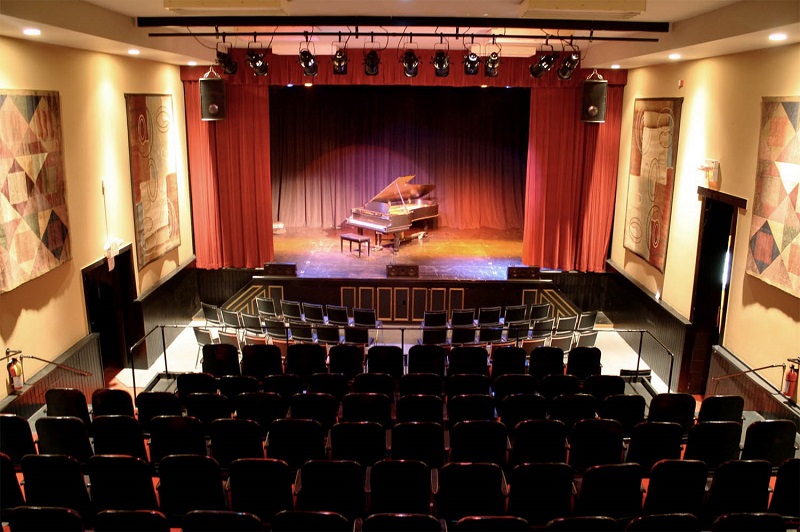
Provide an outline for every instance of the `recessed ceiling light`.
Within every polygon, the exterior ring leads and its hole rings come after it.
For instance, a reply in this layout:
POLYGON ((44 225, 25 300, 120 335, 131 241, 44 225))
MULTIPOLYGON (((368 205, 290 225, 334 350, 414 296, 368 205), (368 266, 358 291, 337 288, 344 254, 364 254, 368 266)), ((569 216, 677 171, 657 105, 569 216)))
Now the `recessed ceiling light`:
POLYGON ((140 54, 140 50, 136 49, 129 49, 128 52, 129 55, 138 55, 140 54))
POLYGON ((23 34, 27 36, 37 36, 41 35, 41 30, 37 28, 26 28, 23 30, 23 34))
POLYGON ((621 65, 617 64, 612 64, 610 68, 613 69, 620 69, 621 67, 621 65))
POLYGON ((784 33, 774 33, 769 35, 769 37, 768 37, 770 41, 783 41, 787 39, 787 35, 784 33))
POLYGON ((197 64, 197 62, 195 61, 189 61, 187 64, 190 66, 196 66, 197 64))
POLYGON ((676 60, 681 58, 681 55, 677 53, 673 53, 669 54, 668 58, 672 60, 676 60))

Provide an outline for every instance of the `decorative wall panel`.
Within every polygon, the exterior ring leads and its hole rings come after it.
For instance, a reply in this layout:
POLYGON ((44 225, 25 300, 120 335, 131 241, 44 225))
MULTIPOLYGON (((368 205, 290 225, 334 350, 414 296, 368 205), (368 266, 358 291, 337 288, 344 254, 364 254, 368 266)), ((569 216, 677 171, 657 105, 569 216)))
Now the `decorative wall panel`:
POLYGON ((635 99, 625 226, 624 247, 641 257, 660 271, 664 271, 669 231, 677 155, 682 98, 635 99))
POLYGON ((800 125, 800 97, 773 98, 765 97, 762 101, 761 127, 759 139, 757 169, 754 204, 746 270, 750 274, 800 299, 800 203, 797 198, 800 191, 800 137, 797 132, 800 125))
POLYGON ((62 140, 59 93, 46 91, 2 90, 0 94, 0 293, 8 291, 57 267, 71 259, 62 140))
POLYGON ((137 263, 139 269, 180 245, 180 232, 176 166, 176 147, 174 137, 172 98, 168 95, 125 94, 128 127, 137 263))

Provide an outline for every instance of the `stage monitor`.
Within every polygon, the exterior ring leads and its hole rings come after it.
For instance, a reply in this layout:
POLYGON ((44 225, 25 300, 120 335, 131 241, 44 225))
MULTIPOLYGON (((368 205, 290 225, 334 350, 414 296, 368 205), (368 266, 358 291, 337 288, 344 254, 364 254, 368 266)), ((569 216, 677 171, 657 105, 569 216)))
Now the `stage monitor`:
POLYGON ((419 278, 419 269, 418 265, 417 265, 390 264, 386 266, 386 273, 387 277, 402 277, 419 278))
POLYGON ((296 263, 283 263, 267 262, 264 266, 264 276, 275 276, 296 277, 297 275, 296 263))

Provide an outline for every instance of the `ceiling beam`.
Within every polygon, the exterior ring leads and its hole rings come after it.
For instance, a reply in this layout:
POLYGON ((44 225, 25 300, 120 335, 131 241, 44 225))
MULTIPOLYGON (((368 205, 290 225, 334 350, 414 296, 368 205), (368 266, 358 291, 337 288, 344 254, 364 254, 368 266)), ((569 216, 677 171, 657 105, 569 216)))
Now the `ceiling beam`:
POLYGON ((138 27, 143 28, 168 27, 211 27, 330 26, 370 27, 377 26, 406 27, 438 27, 442 26, 468 29, 475 28, 506 28, 568 30, 668 33, 671 25, 667 22, 640 22, 628 21, 496 18, 438 17, 372 17, 278 16, 179 16, 175 17, 138 17, 136 21, 138 27))

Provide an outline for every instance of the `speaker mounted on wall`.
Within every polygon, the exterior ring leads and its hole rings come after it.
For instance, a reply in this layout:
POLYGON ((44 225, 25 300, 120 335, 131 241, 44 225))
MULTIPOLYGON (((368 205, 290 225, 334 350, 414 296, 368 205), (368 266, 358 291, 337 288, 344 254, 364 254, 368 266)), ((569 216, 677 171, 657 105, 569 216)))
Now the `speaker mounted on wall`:
POLYGON ((264 276, 273 276, 296 277, 297 275, 296 263, 282 263, 268 262, 264 264, 264 276))
POLYGON ((200 98, 201 120, 206 121, 212 121, 221 120, 226 118, 226 101, 224 80, 214 71, 212 66, 204 77, 199 80, 200 88, 200 98))
POLYGON ((538 278, 540 274, 540 267, 514 266, 508 266, 507 273, 507 279, 531 279, 538 278))
POLYGON ((581 115, 581 121, 591 123, 605 123, 608 81, 597 74, 598 79, 592 78, 596 73, 596 69, 587 79, 583 81, 582 90, 581 115))
POLYGON ((419 278, 419 269, 418 265, 390 264, 386 266, 386 273, 387 277, 404 277, 419 278))

